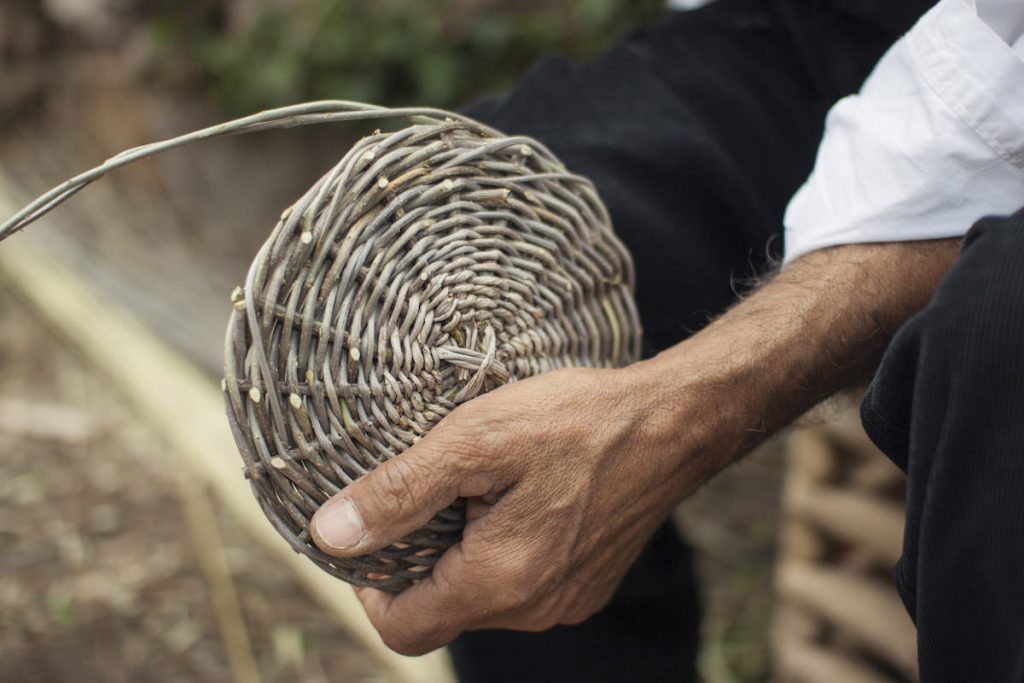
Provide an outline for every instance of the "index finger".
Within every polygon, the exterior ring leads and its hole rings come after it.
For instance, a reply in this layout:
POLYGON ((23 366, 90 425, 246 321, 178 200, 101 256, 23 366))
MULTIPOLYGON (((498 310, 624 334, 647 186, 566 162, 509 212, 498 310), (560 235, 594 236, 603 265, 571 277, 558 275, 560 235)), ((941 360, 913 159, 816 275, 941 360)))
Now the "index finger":
POLYGON ((394 651, 406 655, 421 655, 446 645, 463 632, 478 626, 485 616, 485 601, 479 599, 481 593, 480 588, 467 573, 461 544, 456 544, 445 552, 434 567, 432 574, 398 595, 389 594, 373 589, 358 589, 357 593, 371 622, 380 634, 385 644, 394 651))

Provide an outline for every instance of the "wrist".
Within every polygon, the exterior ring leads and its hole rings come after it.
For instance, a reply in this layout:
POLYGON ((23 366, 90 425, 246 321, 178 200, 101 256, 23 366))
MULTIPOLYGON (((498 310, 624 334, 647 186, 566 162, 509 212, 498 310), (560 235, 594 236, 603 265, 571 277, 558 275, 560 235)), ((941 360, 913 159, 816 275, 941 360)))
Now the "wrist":
POLYGON ((633 413, 642 417, 641 437, 649 449, 688 474, 691 481, 682 488, 683 496, 699 485, 824 398, 870 372, 895 329, 926 302, 941 276, 958 254, 955 239, 934 242, 847 246, 810 254, 795 262, 772 281, 692 337, 654 357, 627 367, 633 413))
POLYGON ((639 362, 621 370, 625 378, 627 404, 636 424, 636 438, 647 467, 655 470, 657 483, 662 484, 674 505, 741 455, 746 449, 736 437, 738 417, 729 410, 728 402, 713 398, 726 393, 724 376, 715 377, 709 369, 695 366, 686 354, 661 355, 639 362))

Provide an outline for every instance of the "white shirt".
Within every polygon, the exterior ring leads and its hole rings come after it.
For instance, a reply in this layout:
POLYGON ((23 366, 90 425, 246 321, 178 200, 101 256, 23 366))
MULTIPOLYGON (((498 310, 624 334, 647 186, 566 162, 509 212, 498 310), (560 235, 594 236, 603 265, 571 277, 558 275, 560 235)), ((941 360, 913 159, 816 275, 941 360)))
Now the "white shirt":
POLYGON ((822 247, 853 243, 918 240, 960 236, 984 215, 1012 213, 1024 206, 1024 0, 941 0, 881 60, 858 94, 840 100, 829 113, 813 173, 791 201, 785 216, 785 262, 822 247))

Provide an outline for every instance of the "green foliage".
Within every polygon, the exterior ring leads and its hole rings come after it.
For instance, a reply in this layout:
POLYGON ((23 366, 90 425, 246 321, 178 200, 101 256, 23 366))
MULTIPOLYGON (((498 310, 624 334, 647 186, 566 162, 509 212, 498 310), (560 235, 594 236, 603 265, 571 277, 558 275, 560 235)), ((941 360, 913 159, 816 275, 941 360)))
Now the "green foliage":
POLYGON ((563 0, 555 2, 444 0, 307 0, 283 9, 267 9, 247 31, 231 35, 217 29, 215 16, 207 17, 203 26, 185 26, 166 16, 154 23, 153 34, 160 45, 196 60, 225 107, 233 114, 306 99, 339 98, 386 104, 420 104, 452 108, 486 92, 495 92, 510 85, 540 54, 557 52, 580 58, 593 53, 655 14, 663 0, 563 0))

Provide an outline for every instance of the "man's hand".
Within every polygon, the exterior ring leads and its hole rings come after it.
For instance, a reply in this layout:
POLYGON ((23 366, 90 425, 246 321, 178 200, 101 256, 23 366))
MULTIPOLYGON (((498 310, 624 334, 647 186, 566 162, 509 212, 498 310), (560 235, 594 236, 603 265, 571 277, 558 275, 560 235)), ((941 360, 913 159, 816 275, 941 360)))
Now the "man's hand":
POLYGON ((678 454, 694 450, 699 430, 693 430, 690 446, 667 443, 663 437, 678 431, 664 419, 681 411, 659 411, 658 383, 634 368, 621 370, 565 369, 502 387, 459 407, 413 447, 347 488, 318 511, 312 523, 313 538, 327 553, 349 557, 379 549, 425 524, 433 515, 460 496, 468 498, 468 522, 462 542, 445 553, 430 576, 398 596, 363 588, 358 591, 369 616, 389 647, 406 654, 420 654, 446 644, 466 629, 493 628, 540 631, 558 624, 580 622, 603 606, 658 525, 685 491, 688 478, 678 454))
POLYGON ((464 631, 483 628, 535 630, 583 620, 604 605, 650 535, 675 504, 732 461, 828 395, 858 379, 866 378, 897 327, 923 306, 958 252, 957 239, 932 242, 843 246, 812 253, 791 264, 771 282, 696 335, 652 359, 621 370, 561 370, 503 387, 460 406, 412 448, 363 477, 326 503, 312 520, 313 539, 324 552, 340 557, 356 556, 385 546, 426 523, 437 512, 462 495, 470 499, 464 540, 444 553, 430 576, 396 597, 371 589, 358 590, 369 617, 390 647, 405 654, 420 654, 444 645, 464 631))

